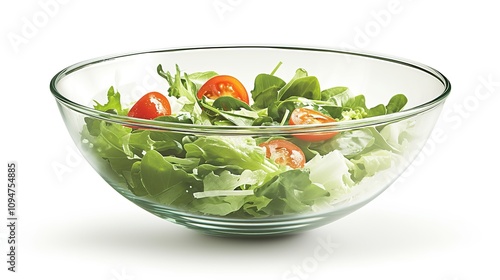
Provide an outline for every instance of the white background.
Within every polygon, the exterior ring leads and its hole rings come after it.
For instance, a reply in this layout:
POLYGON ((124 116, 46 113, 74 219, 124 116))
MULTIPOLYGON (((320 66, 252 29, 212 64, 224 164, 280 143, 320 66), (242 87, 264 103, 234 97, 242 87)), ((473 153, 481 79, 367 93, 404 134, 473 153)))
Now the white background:
MULTIPOLYGON (((378 0, 374 1, 256 1, 242 0, 152 1, 124 1, 31 0, 27 1, 3 1, 0 5, 0 31, 2 98, 0 104, 2 135, 2 181, 6 182, 6 162, 16 161, 18 165, 18 273, 8 273, 6 261, 0 265, 0 279, 185 279, 192 276, 219 279, 430 279, 442 280, 500 279, 498 265, 500 258, 500 202, 498 124, 499 95, 500 91, 498 13, 493 1, 378 0), (452 92, 436 128, 439 136, 430 141, 417 163, 384 194, 362 209, 334 223, 296 236, 261 240, 229 239, 209 237, 160 219, 131 204, 110 188, 79 155, 67 133, 48 86, 50 78, 63 67, 96 56, 147 49, 222 44, 246 44, 284 44, 353 49, 393 55, 425 63, 439 70, 451 80, 452 92), (326 243, 334 244, 327 248, 321 247, 326 243), (316 253, 322 249, 321 259, 316 253)), ((8 230, 5 225, 0 227, 0 260, 6 260, 8 230)), ((2 183, 0 213, 7 225, 6 183, 2 183)))

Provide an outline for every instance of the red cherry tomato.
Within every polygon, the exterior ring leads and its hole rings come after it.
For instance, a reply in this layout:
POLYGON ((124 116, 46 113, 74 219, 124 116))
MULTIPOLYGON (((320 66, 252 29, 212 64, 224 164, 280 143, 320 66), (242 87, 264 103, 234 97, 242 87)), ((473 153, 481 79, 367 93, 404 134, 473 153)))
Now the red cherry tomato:
POLYGON ((197 97, 201 100, 204 96, 210 99, 216 99, 221 96, 231 96, 240 100, 248 104, 249 102, 249 97, 247 92, 245 88, 241 82, 234 77, 226 75, 218 75, 208 80, 200 89, 197 94, 197 97))
POLYGON ((170 104, 168 100, 165 96, 158 92, 149 92, 139 99, 128 112, 128 116, 131 117, 146 119, 153 119, 162 116, 171 115, 171 108, 170 104))
POLYGON ((279 139, 275 139, 270 141, 261 143, 260 146, 266 148, 266 157, 274 161, 278 164, 283 165, 287 165, 295 169, 304 167, 305 163, 305 156, 303 152, 299 147, 292 143, 286 140, 279 139))
MULTIPOLYGON (((314 110, 309 109, 305 108, 296 108, 292 113, 289 122, 290 125, 320 124, 325 123, 335 122, 336 120, 328 116, 314 110)), ((297 134, 293 136, 297 138, 306 141, 313 142, 326 140, 331 138, 335 136, 338 132, 318 132, 320 133, 301 134, 297 134)))

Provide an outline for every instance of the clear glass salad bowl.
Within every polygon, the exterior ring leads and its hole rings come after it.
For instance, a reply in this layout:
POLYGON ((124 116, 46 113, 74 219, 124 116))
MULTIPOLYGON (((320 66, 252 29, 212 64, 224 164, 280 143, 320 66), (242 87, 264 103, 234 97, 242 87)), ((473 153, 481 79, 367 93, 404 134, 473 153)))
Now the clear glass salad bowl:
POLYGON ((438 117, 451 88, 449 80, 433 68, 415 62, 386 56, 337 50, 271 46, 221 46, 158 50, 110 56, 77 63, 58 72, 50 82, 50 88, 70 135, 83 155, 104 180, 120 194, 143 209, 166 220, 213 235, 267 236, 300 232, 324 225, 347 215, 371 201, 389 187, 411 163, 424 145, 438 117), (222 74, 236 77, 246 89, 249 100, 244 102, 233 95, 219 100, 208 95, 199 95, 198 91, 211 77, 222 74), (147 92, 159 92, 165 95, 171 107, 168 114, 151 119, 130 115, 130 108, 147 92), (312 111, 320 114, 308 122, 312 111))

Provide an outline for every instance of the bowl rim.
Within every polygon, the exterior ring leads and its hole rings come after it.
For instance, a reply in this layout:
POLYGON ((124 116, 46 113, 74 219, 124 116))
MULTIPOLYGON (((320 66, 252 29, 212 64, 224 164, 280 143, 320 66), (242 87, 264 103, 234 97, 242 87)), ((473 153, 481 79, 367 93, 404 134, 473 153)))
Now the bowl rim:
POLYGON ((451 83, 444 75, 437 70, 424 64, 403 58, 370 52, 357 51, 318 47, 289 46, 279 45, 222 45, 218 46, 207 46, 187 47, 167 48, 124 53, 104 56, 82 61, 68 66, 56 73, 50 81, 50 91, 58 102, 72 110, 97 119, 138 128, 145 129, 204 134, 233 135, 264 135, 308 133, 351 130, 366 127, 394 123, 424 113, 443 103, 451 90, 451 83), (57 88, 58 82, 65 77, 84 68, 116 59, 147 54, 187 51, 210 50, 216 49, 270 49, 321 52, 326 52, 375 59, 411 67, 431 75, 444 85, 444 90, 432 100, 398 112, 385 115, 355 120, 347 120, 339 122, 321 124, 271 126, 226 126, 200 125, 141 119, 100 111, 73 101, 62 95, 57 88))

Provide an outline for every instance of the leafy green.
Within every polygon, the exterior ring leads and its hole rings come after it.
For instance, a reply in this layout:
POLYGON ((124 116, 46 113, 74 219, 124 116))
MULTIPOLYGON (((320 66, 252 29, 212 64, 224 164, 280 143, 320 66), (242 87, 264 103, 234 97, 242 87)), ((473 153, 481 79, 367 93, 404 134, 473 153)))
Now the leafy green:
POLYGON ((114 90, 114 87, 111 86, 108 91, 107 94, 107 101, 108 102, 103 105, 97 102, 98 101, 94 101, 95 103, 94 108, 97 110, 105 112, 112 112, 119 115, 126 115, 128 111, 127 109, 122 109, 122 105, 120 99, 120 94, 119 92, 114 90))
POLYGON ((257 146, 254 139, 250 137, 229 137, 208 136, 199 138, 195 141, 184 145, 184 149, 186 150, 186 157, 202 158, 202 162, 214 165, 235 165, 244 169, 255 170, 262 170, 271 174, 278 171, 278 167, 276 165, 266 158, 264 150, 261 147, 257 146))
POLYGON ((211 105, 205 97, 200 104, 205 109, 206 109, 205 113, 209 116, 211 116, 211 123, 215 125, 225 125, 248 126, 252 126, 255 121, 259 117, 258 113, 254 111, 245 103, 235 98, 228 96, 222 96, 216 99, 211 105))
POLYGON ((200 212, 204 214, 221 216, 225 216, 237 211, 244 205, 245 201, 245 196, 214 196, 212 197, 204 197, 194 200, 191 205, 193 209, 200 212))
POLYGON ((272 200, 265 206, 259 210, 269 215, 277 215, 294 213, 308 211, 317 199, 323 198, 329 196, 328 192, 319 186, 312 183, 307 170, 301 170, 297 169, 283 172, 256 190, 255 195, 258 197, 263 196, 272 200))
MULTIPOLYGON (((250 104, 229 96, 223 96, 215 100, 197 98, 197 91, 208 80, 218 74, 214 71, 182 73, 176 64, 174 74, 164 70, 160 63, 156 72, 168 82, 168 99, 179 109, 171 115, 154 119, 165 123, 166 130, 137 129, 87 116, 81 134, 84 151, 103 161, 103 173, 106 177, 117 176, 121 178, 122 186, 138 197, 170 207, 207 215, 241 217, 265 217, 308 212, 332 203, 338 198, 348 193, 364 180, 392 167, 402 152, 416 136, 411 133, 414 123, 409 121, 390 124, 382 127, 368 127, 340 132, 330 139, 316 142, 305 141, 292 136, 207 136, 169 130, 168 123, 228 126, 272 126, 287 125, 291 113, 298 108, 307 108, 318 111, 339 121, 360 119, 394 113, 402 110, 409 100, 402 94, 396 94, 384 105, 368 106, 364 95, 355 95, 345 86, 332 87, 322 90, 317 77, 308 75, 306 70, 299 68, 288 82, 275 75, 281 63, 269 74, 263 73, 256 76, 251 94, 252 100, 250 104), (296 169, 278 164, 266 157, 266 150, 258 145, 273 139, 280 139, 294 143, 304 152, 306 163, 303 168, 296 169)), ((129 111, 121 104, 119 92, 110 86, 105 104, 95 102, 94 108, 101 111, 124 116, 129 111)))
POLYGON ((278 92, 286 83, 280 78, 272 75, 266 74, 259 74, 255 79, 254 88, 251 92, 254 102, 253 107, 257 109, 261 109, 266 108, 274 102, 279 100, 279 96, 278 92))
POLYGON ((141 179, 147 192, 151 195, 156 195, 166 190, 181 187, 185 188, 186 185, 192 185, 192 179, 187 172, 181 169, 177 169, 169 162, 165 160, 161 154, 154 150, 149 150, 144 156, 141 162, 141 179))
POLYGON ((360 155, 350 160, 350 161, 358 167, 354 169, 353 176, 355 179, 360 180, 365 177, 374 175, 378 172, 385 170, 391 167, 394 161, 395 155, 391 151, 379 149, 377 149, 360 155))
POLYGON ((350 170, 355 166, 337 150, 333 150, 333 151, 322 156, 318 155, 306 163, 304 168, 310 172, 310 177, 311 181, 323 187, 327 191, 329 192, 332 197, 338 197, 338 196, 349 192, 350 188, 356 184, 351 177, 350 170))
POLYGON ((204 191, 229 190, 233 190, 239 187, 246 188, 241 186, 246 186, 257 185, 265 180, 266 173, 261 170, 253 171, 246 169, 240 174, 238 175, 233 174, 229 171, 225 170, 218 175, 213 172, 204 177, 203 182, 204 187, 204 191))
MULTIPOLYGON (((166 79, 169 85, 168 91, 170 96, 178 98, 179 103, 182 104, 182 110, 190 114, 194 124, 211 125, 210 121, 207 116, 202 110, 197 98, 197 88, 196 84, 192 82, 187 74, 181 75, 180 67, 176 64, 176 71, 174 77, 168 72, 165 73, 160 63, 157 68, 158 74, 166 79)), ((200 73, 194 76, 198 81, 201 77, 206 78, 210 77, 216 72, 210 72, 202 74, 200 73)))
POLYGON ((396 148, 390 145, 380 134, 375 128, 364 128, 362 129, 348 131, 338 134, 333 138, 326 141, 314 144, 309 148, 313 149, 322 155, 329 153, 334 150, 339 152, 346 157, 351 158, 355 156, 369 151, 375 148, 379 148, 395 152, 396 148))
POLYGON ((401 111, 408 101, 406 96, 402 94, 396 94, 398 95, 394 95, 389 101, 386 107, 386 113, 389 114, 401 111))
POLYGON ((333 106, 334 105, 340 107, 347 103, 351 96, 351 94, 348 88, 349 87, 338 86, 340 87, 335 87, 331 88, 321 91, 321 100, 331 102, 333 106))

